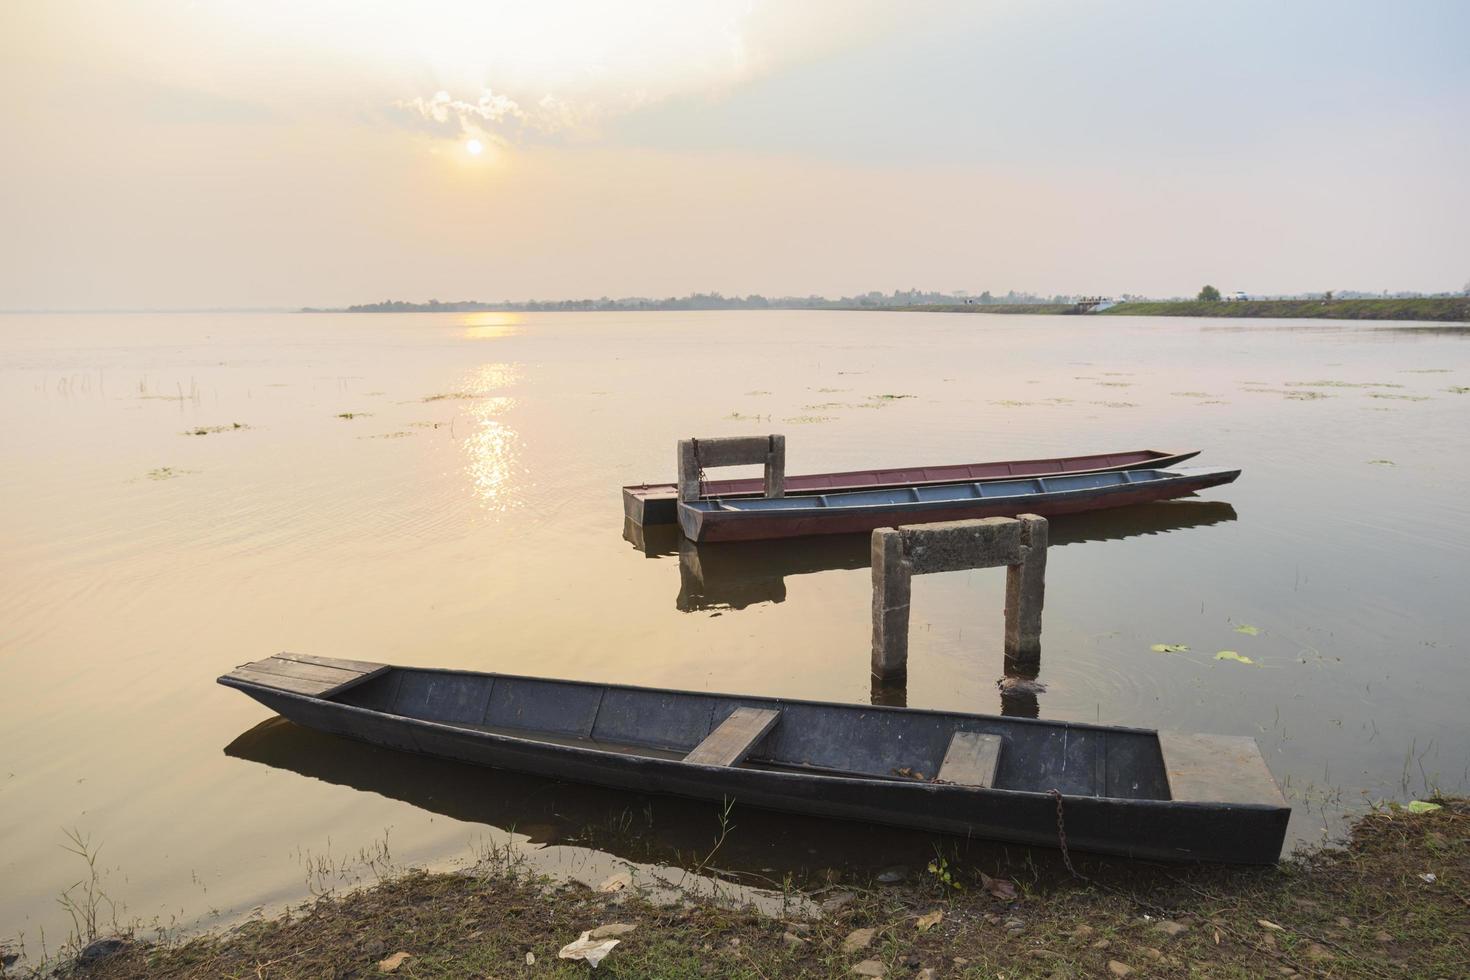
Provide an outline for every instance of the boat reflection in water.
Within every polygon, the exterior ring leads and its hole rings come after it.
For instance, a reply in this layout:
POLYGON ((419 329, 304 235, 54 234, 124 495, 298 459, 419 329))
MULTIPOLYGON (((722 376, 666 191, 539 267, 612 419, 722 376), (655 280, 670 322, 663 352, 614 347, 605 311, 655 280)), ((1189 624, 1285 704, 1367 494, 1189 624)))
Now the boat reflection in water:
POLYGON ((1052 851, 922 832, 742 807, 737 810, 738 833, 722 834, 720 805, 681 797, 644 795, 390 750, 305 728, 277 716, 242 733, 224 749, 225 755, 403 802, 462 822, 492 826, 528 839, 521 844, 535 865, 534 851, 559 846, 587 848, 631 862, 692 870, 719 844, 717 867, 704 866, 703 872, 759 888, 779 887, 788 874, 796 886, 827 884, 834 871, 860 880, 886 867, 922 868, 940 846, 982 866, 998 868, 1011 859, 1039 864, 1047 873, 1065 873, 1052 851))
MULTIPOLYGON (((870 535, 838 535, 764 541, 697 543, 688 540, 674 525, 641 526, 625 519, 624 538, 650 559, 678 557, 680 585, 675 604, 678 611, 739 610, 762 603, 779 603, 787 599, 786 577, 827 571, 867 568, 870 564, 870 535)), ((1238 518, 1234 507, 1229 502, 1199 499, 1167 501, 1049 519, 1049 543, 1052 548, 1095 542, 1116 541, 1232 522, 1238 518)), ((1040 717, 1040 662, 1006 658, 1000 687, 1000 711, 1004 716, 1040 717)), ((871 704, 907 707, 906 686, 884 682, 872 680, 871 704)))
MULTIPOLYGON (((741 609, 764 602, 784 602, 787 576, 869 567, 870 561, 870 536, 866 534, 838 535, 753 542, 692 543, 676 527, 665 525, 642 526, 625 519, 622 537, 650 559, 678 556, 680 585, 675 604, 681 612, 741 609)), ((1112 541, 1231 522, 1238 516, 1229 502, 1210 500, 1184 500, 1163 502, 1049 519, 1050 547, 1091 542, 1112 541)))

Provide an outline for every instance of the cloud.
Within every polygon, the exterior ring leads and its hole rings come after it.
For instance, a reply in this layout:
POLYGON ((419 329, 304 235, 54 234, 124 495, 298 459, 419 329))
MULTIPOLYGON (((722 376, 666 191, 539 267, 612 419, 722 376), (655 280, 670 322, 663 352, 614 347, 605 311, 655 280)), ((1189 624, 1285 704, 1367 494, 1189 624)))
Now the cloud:
POLYGON ((640 0, 624 5, 548 0, 537 6, 465 5, 443 0, 445 16, 402 26, 401 33, 419 32, 416 46, 437 90, 388 102, 397 120, 444 137, 489 137, 503 145, 561 141, 566 136, 597 137, 613 120, 674 99, 699 101, 723 98, 750 80, 881 34, 899 15, 869 0, 812 0, 800 6, 760 0, 712 0, 694 5, 681 0, 640 0))
POLYGON ((600 113, 599 105, 588 102, 578 103, 549 93, 527 104, 489 88, 484 88, 474 100, 455 97, 445 90, 436 91, 432 96, 395 101, 391 106, 401 115, 436 135, 447 138, 471 137, 491 139, 501 146, 528 142, 578 131, 589 132, 600 113))

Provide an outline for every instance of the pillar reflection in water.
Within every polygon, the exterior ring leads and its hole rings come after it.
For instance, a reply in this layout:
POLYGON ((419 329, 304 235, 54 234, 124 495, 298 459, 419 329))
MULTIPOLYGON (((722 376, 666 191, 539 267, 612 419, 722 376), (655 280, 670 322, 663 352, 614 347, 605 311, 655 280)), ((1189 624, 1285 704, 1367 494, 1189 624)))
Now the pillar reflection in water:
MULTIPOLYGON (((762 542, 695 543, 686 539, 675 525, 641 526, 625 518, 622 536, 648 559, 678 558, 679 589, 674 605, 683 613, 714 609, 736 611, 758 604, 786 601, 786 576, 868 567, 871 546, 867 535, 847 535, 762 542)), ((1112 511, 1052 518, 1048 544, 1053 548, 1175 532, 1237 521, 1236 509, 1227 501, 1181 500, 1141 505, 1112 511)), ((1000 713, 1005 716, 1040 718, 1040 696, 1047 690, 1040 678, 1040 655, 1028 658, 1003 658, 1003 674, 997 681, 1000 713)), ((907 690, 904 681, 871 679, 870 702, 875 705, 907 707, 907 690)))
POLYGON ((1039 654, 1033 658, 1020 658, 1008 656, 1004 658, 1004 675, 997 683, 1000 693, 1000 713, 1007 716, 1039 718, 1040 714, 1039 695, 1047 689, 1039 679, 1040 659, 1039 654))

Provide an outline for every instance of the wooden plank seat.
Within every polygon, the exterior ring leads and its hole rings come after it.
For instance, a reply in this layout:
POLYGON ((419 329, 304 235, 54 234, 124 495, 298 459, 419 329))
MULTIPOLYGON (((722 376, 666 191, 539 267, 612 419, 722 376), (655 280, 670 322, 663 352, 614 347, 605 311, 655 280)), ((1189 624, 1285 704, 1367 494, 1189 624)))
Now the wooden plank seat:
POLYGON ((1003 740, 1001 736, 975 732, 960 731, 953 735, 936 778, 937 782, 988 788, 992 787, 998 767, 999 756, 1003 740))
POLYGON ((329 697, 390 670, 388 665, 357 661, 284 653, 238 667, 227 676, 292 693, 316 697, 329 697))
POLYGON ((1285 801, 1261 754, 1255 739, 1247 736, 1229 736, 1159 731, 1158 738, 1171 800, 1179 801, 1236 804, 1250 804, 1285 807, 1285 801))
POLYGON ((684 758, 684 762, 715 766, 734 766, 743 761, 758 743, 778 722, 780 714, 778 710, 739 707, 718 726, 684 758))

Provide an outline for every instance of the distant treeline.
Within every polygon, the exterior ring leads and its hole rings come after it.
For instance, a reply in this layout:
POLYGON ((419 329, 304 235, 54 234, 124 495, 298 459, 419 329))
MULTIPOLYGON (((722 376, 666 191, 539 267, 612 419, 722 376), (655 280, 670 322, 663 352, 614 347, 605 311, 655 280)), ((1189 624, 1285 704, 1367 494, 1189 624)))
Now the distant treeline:
MULTIPOLYGON (((987 291, 976 296, 917 290, 895 291, 890 294, 875 291, 859 295, 834 299, 815 295, 802 297, 767 297, 757 294, 727 297, 719 293, 697 293, 682 297, 652 298, 640 297, 567 300, 540 300, 492 302, 467 300, 418 302, 394 300, 348 306, 346 313, 452 312, 506 311, 513 312, 692 310, 782 309, 833 309, 907 307, 927 305, 1012 305, 1063 304, 1075 302, 1075 296, 1044 297, 1012 291, 995 296, 987 291)), ((307 307, 302 312, 342 312, 307 307)))

